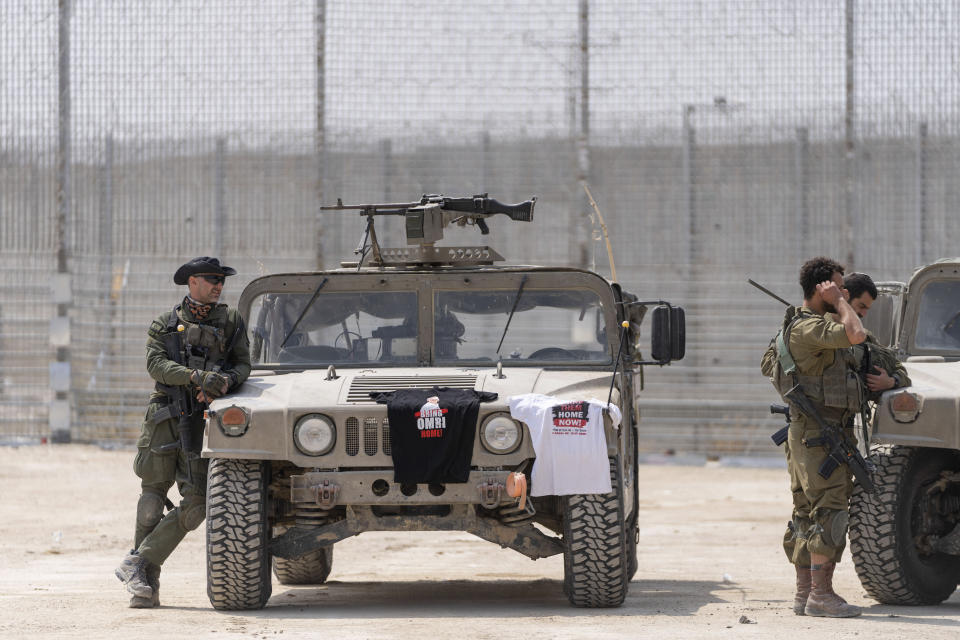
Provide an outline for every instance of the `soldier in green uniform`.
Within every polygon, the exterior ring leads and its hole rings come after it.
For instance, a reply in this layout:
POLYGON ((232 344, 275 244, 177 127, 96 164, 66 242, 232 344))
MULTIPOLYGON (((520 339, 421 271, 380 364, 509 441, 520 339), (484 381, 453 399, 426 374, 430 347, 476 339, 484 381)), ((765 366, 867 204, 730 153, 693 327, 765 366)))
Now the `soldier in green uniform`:
MULTIPOLYGON (((828 258, 818 257, 807 261, 801 268, 800 281, 804 297, 802 308, 788 307, 781 331, 764 355, 761 368, 782 395, 798 384, 825 420, 841 428, 844 437, 854 443, 853 420, 866 401, 864 388, 857 369, 859 363, 851 347, 862 343, 868 338, 859 317, 845 297, 842 265, 828 258), (830 319, 826 314, 835 314, 839 322, 830 319)), ((822 444, 815 444, 821 436, 818 424, 791 405, 791 421, 787 443, 787 461, 794 507, 792 520, 784 537, 784 550, 796 569, 797 583, 794 612, 800 615, 847 617, 860 615, 860 608, 849 604, 833 591, 832 580, 834 570, 844 551, 848 522, 848 501, 853 487, 850 469, 841 464, 825 479, 817 472, 829 453, 822 444)))
POLYGON ((141 482, 142 492, 137 504, 134 549, 125 557, 115 573, 132 595, 130 606, 138 609, 159 606, 159 575, 162 564, 188 532, 198 527, 205 517, 205 500, 208 460, 198 456, 204 426, 203 411, 211 400, 237 389, 250 374, 249 344, 242 318, 237 311, 218 303, 227 276, 236 275, 235 269, 220 264, 218 258, 198 257, 182 265, 173 276, 175 284, 188 286, 188 295, 170 311, 160 315, 149 327, 146 351, 147 370, 156 383, 142 426, 133 467, 141 482), (176 482, 182 499, 175 509, 167 498, 167 492, 176 482), (170 510, 164 515, 165 504, 170 510))
MULTIPOLYGON (((858 354, 862 364, 861 368, 865 369, 865 382, 869 392, 869 399, 875 403, 884 391, 908 386, 912 383, 905 369, 893 350, 879 343, 876 337, 868 331, 866 340, 861 346, 858 354), (864 355, 869 349, 869 356, 864 355)), ((844 287, 847 291, 850 305, 861 319, 865 317, 878 295, 877 287, 868 274, 854 272, 844 277, 844 287)))

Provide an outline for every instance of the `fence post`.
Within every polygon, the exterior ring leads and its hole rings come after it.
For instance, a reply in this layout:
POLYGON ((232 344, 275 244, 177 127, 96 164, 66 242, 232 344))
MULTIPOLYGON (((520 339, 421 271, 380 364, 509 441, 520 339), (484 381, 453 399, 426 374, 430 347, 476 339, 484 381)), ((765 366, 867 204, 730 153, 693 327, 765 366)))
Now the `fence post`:
MULTIPOLYGON (((326 0, 316 0, 315 18, 316 58, 316 83, 315 148, 316 160, 318 164, 315 184, 316 208, 315 218, 316 224, 316 244, 315 255, 316 269, 321 271, 324 267, 324 257, 323 244, 324 230, 322 222, 322 213, 319 208, 323 203, 325 183, 326 154, 325 137, 325 32, 326 0)), ((335 231, 339 230, 339 216, 333 216, 335 231)), ((338 232, 335 237, 339 237, 338 232)))
POLYGON ((692 122, 695 106, 687 103, 682 109, 682 169, 685 204, 688 225, 687 234, 687 263, 688 273, 692 274, 697 252, 696 241, 696 227, 697 227, 695 182, 696 178, 695 165, 696 132, 692 122))
POLYGON ((98 376, 105 367, 109 368, 115 355, 116 345, 116 309, 119 287, 114 287, 113 233, 114 211, 113 205, 114 141, 112 134, 108 134, 104 141, 104 152, 103 163, 100 169, 100 209, 101 213, 98 246, 100 257, 100 290, 102 294, 100 314, 110 320, 102 323, 100 352, 95 370, 87 386, 91 390, 95 387, 98 376))
POLYGON ((70 319, 69 312, 72 301, 72 287, 68 264, 68 218, 72 198, 70 174, 71 149, 70 37, 71 0, 59 0, 58 33, 58 142, 56 152, 57 207, 56 224, 57 250, 57 269, 51 280, 52 302, 57 305, 56 315, 50 322, 50 346, 56 349, 55 360, 51 361, 49 367, 49 386, 55 395, 50 404, 48 418, 51 443, 69 443, 71 439, 72 400, 70 396, 71 382, 70 319))
POLYGON ((798 237, 798 264, 806 259, 807 251, 807 239, 809 231, 809 205, 808 201, 809 179, 809 130, 805 127, 798 127, 796 131, 795 162, 797 239, 798 237))
POLYGON ((381 177, 383 184, 383 194, 384 202, 391 202, 391 186, 393 175, 392 140, 387 138, 381 140, 380 144, 381 166, 381 177))
POLYGON ((488 181, 490 177, 491 138, 489 130, 485 128, 481 135, 481 150, 480 177, 478 193, 488 192, 488 181))
POLYGON ((575 234, 576 248, 574 254, 576 258, 576 266, 586 268, 589 263, 589 248, 592 243, 592 234, 587 222, 591 216, 591 208, 584 186, 588 186, 591 180, 590 144, 589 71, 589 0, 580 0, 579 5, 580 80, 580 123, 577 141, 577 157, 578 191, 575 208, 576 219, 571 227, 575 234))
POLYGON ((928 125, 925 121, 918 124, 916 144, 916 180, 917 202, 917 233, 918 245, 915 266, 926 265, 930 254, 927 249, 927 243, 930 236, 928 229, 929 225, 928 212, 927 185, 928 139, 928 125))
POLYGON ((214 228, 213 232, 214 240, 214 255, 223 261, 224 243, 224 236, 226 229, 225 196, 225 165, 226 141, 224 137, 218 137, 216 141, 215 162, 215 199, 214 228))
POLYGON ((855 43, 854 0, 846 0, 845 9, 845 108, 844 129, 845 133, 844 180, 844 202, 845 216, 841 235, 846 249, 846 268, 851 272, 855 266, 857 234, 854 233, 855 223, 855 162, 856 158, 855 141, 855 93, 854 72, 855 43))
POLYGON ((107 134, 104 143, 104 157, 100 172, 100 207, 101 215, 98 247, 100 254, 101 289, 105 300, 109 299, 112 280, 113 266, 113 181, 114 159, 114 142, 112 134, 107 134))

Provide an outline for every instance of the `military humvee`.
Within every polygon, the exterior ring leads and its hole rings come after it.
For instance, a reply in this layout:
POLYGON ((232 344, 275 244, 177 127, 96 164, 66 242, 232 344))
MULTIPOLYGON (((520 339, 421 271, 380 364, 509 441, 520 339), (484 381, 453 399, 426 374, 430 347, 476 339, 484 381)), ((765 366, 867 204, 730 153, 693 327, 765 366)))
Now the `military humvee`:
POLYGON ((941 260, 917 270, 908 283, 879 283, 880 294, 865 322, 880 340, 894 347, 913 381, 911 387, 884 392, 873 416, 870 459, 876 466, 873 476, 878 492, 874 494, 857 485, 851 500, 850 546, 856 571, 868 595, 885 604, 936 604, 951 596, 960 581, 960 258, 941 260))
POLYGON ((487 246, 449 247, 435 245, 448 225, 474 226, 486 233, 488 216, 501 213, 517 221, 531 221, 535 200, 507 206, 484 195, 470 198, 425 197, 413 203, 329 207, 358 210, 368 221, 358 260, 337 270, 269 275, 253 280, 242 293, 238 307, 247 323, 254 372, 238 392, 213 402, 208 413, 202 456, 210 458, 206 517, 208 594, 215 609, 263 608, 271 594, 271 566, 280 584, 323 584, 330 572, 336 542, 368 530, 465 531, 535 559, 564 554, 564 592, 575 606, 608 607, 621 605, 637 566, 637 409, 633 398, 643 387, 642 366, 683 358, 685 335, 684 309, 659 300, 643 301, 597 274, 583 269, 494 265, 501 257, 487 246), (609 494, 526 496, 522 493, 536 459, 529 426, 512 418, 507 401, 512 395, 540 393, 565 401, 610 398, 624 418, 618 429, 605 412, 603 426, 612 490, 609 494), (371 399, 371 393, 440 387, 496 393, 497 400, 479 405, 467 482, 419 484, 395 482, 387 407, 371 399), (408 247, 380 247, 374 227, 375 216, 403 216, 408 247), (651 306, 650 356, 641 355, 641 322, 651 306))

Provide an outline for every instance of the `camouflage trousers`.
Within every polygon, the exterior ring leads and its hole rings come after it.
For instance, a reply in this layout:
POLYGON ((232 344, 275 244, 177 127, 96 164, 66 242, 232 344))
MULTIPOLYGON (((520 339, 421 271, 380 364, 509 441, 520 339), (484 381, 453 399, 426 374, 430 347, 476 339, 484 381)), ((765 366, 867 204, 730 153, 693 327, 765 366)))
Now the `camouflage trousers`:
MULTIPOLYGON (((148 407, 137 444, 137 451, 133 465, 134 471, 141 480, 141 494, 137 507, 134 545, 140 555, 160 567, 189 531, 198 528, 205 516, 205 500, 208 460, 199 458, 198 454, 189 456, 180 449, 161 451, 162 446, 179 442, 176 419, 170 419, 154 424, 153 415, 166 406, 160 403, 151 403, 148 407), (181 497, 180 504, 164 514, 163 509, 168 490, 176 483, 181 497)), ((192 420, 192 441, 199 444, 203 431, 203 420, 198 416, 192 420)))
MULTIPOLYGON (((849 501, 853 488, 851 473, 845 464, 838 465, 827 479, 817 472, 828 455, 824 446, 807 447, 804 441, 820 437, 821 433, 817 425, 800 417, 791 424, 785 450, 793 502, 792 520, 789 524, 783 538, 784 551, 792 563, 802 567, 811 566, 810 554, 814 553, 827 556, 831 562, 839 562, 846 544, 846 534, 849 501)), ((852 427, 844 429, 845 437, 852 442, 854 437, 852 427)))

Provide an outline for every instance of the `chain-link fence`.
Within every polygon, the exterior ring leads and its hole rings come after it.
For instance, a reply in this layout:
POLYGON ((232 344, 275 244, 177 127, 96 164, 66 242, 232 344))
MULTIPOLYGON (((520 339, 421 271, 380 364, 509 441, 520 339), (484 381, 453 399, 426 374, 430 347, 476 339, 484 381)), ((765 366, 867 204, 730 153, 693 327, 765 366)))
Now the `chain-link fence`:
POLYGON ((142 360, 146 326, 181 297, 170 278, 177 265, 196 255, 217 255, 239 270, 224 295, 233 304, 244 283, 262 273, 329 267, 350 256, 362 230, 360 217, 318 211, 323 202, 415 200, 422 192, 461 195, 487 192, 505 202, 540 196, 532 226, 495 220, 488 243, 515 262, 593 266, 608 274, 604 250, 582 186, 589 184, 609 228, 620 281, 645 298, 664 297, 688 307, 688 358, 646 374, 644 448, 690 450, 708 454, 767 452, 772 388, 758 373, 759 355, 780 320, 781 308, 744 282, 754 276, 792 300, 800 297, 795 275, 804 258, 825 253, 882 279, 905 279, 918 264, 958 252, 960 217, 950 213, 960 161, 960 7, 947 0, 888 2, 680 0, 671 3, 571 0, 489 1, 191 0, 175 3, 46 1, 0 2, 0 440, 130 441, 136 433, 150 385, 142 360))

